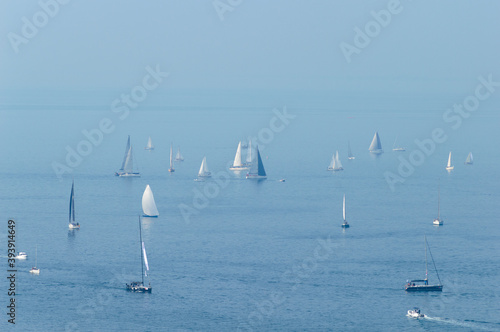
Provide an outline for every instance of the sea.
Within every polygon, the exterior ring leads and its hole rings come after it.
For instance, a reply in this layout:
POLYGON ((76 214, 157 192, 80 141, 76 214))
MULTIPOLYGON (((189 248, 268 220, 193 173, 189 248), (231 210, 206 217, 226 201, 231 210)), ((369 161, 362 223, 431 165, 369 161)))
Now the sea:
POLYGON ((443 115, 455 103, 460 103, 466 95, 386 97, 381 95, 366 99, 355 95, 327 99, 292 95, 288 98, 243 99, 235 95, 219 103, 147 105, 115 112, 108 104, 20 104, 3 106, 0 111, 0 216, 2 331, 14 330, 25 331, 500 331, 500 247, 499 128, 498 97, 482 102, 477 110, 451 122, 443 115), (239 140, 259 147, 267 177, 264 181, 247 180, 244 173, 229 172, 239 140), (425 278, 425 237, 428 243, 428 276, 430 284, 442 282, 443 292, 407 293, 404 289, 407 280, 425 278), (152 285, 152 294, 126 292, 125 283, 141 280, 140 224, 149 268, 145 282, 152 285), (133 147, 134 165, 142 177, 123 178, 113 175, 121 166, 128 134, 133 147), (7 266, 8 220, 15 220, 15 250, 28 252, 27 261, 16 260, 14 268, 7 266), (151 186, 159 213, 159 218, 142 218, 141 198, 147 184, 151 186), (74 180, 76 217, 82 229, 68 231, 69 196, 74 180), (379 133, 384 153, 376 157, 367 151, 375 132, 379 133), (175 173, 168 173, 170 144, 176 153, 179 147, 185 160, 174 164, 175 173), (326 170, 337 149, 344 169, 336 173, 326 170), (213 177, 195 182, 203 156, 213 177), (427 317, 417 320, 406 316, 408 309, 418 307, 427 317), (15 296, 8 296, 10 270, 15 269, 15 296), (342 229, 342 201, 345 194, 348 229, 342 229), (15 324, 9 323, 10 302, 15 299, 15 324), (438 195, 443 227, 432 226, 438 212, 438 195), (444 170, 451 150, 454 170, 444 170), (473 153, 474 165, 463 164, 469 152, 473 153), (392 152, 393 144, 407 148, 405 152, 392 152), (149 136, 156 149, 144 150, 149 136), (36 261, 40 275, 28 273, 36 261), (356 159, 347 159, 348 142, 356 159))

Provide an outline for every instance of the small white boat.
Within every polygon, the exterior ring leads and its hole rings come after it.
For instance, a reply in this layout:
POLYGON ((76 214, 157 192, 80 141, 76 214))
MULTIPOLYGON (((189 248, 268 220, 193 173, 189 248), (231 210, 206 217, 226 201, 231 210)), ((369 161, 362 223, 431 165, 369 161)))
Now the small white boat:
POLYGON ((140 177, 140 173, 138 172, 134 172, 133 169, 133 152, 132 147, 130 141, 130 136, 129 134, 125 152, 125 153, 121 168, 118 172, 115 172, 115 175, 121 177, 140 177))
POLYGON ((417 318, 424 318, 425 316, 425 315, 421 313, 419 308, 415 308, 411 310, 409 310, 407 311, 407 315, 408 317, 417 318))
POLYGON ((346 220, 346 210, 345 199, 345 195, 344 193, 343 202, 343 221, 342 228, 348 228, 350 227, 347 221, 346 220))
POLYGON ((473 163, 473 159, 472 152, 469 152, 469 153, 466 159, 465 164, 468 165, 472 165, 473 163))
POLYGON ((206 157, 204 157, 201 164, 198 175, 198 177, 203 178, 211 177, 211 173, 208 169, 207 163, 206 161, 206 157))
POLYGON ((72 187, 70 196, 69 215, 69 229, 80 229, 80 224, 77 222, 75 222, 75 212, 74 193, 74 182, 73 180, 72 187))
POLYGON ((257 151, 257 162, 252 162, 252 164, 249 171, 246 175, 246 179, 253 179, 262 180, 267 178, 267 177, 262 161, 260 154, 260 152, 257 145, 256 149, 257 151))
POLYGON ((173 148, 171 143, 170 150, 170 168, 167 170, 172 173, 172 172, 176 172, 175 171, 173 164, 173 148))
POLYGON ((27 255, 26 252, 19 252, 17 256, 15 256, 15 259, 21 260, 25 260, 27 259, 27 255))
POLYGON ((240 141, 237 148, 236 154, 234 159, 233 164, 229 169, 234 171, 247 170, 249 169, 249 166, 247 164, 243 164, 242 159, 241 152, 242 146, 241 141, 240 141))
POLYGON ((142 202, 143 216, 148 217, 158 217, 159 215, 155 202, 153 194, 153 193, 148 183, 142 197, 142 202))
POLYGON ((149 137, 148 140, 147 144, 145 148, 145 150, 154 150, 154 146, 153 146, 151 137, 149 137))
POLYGON ((400 147, 396 146, 397 136, 394 142, 392 151, 401 152, 405 151, 407 150, 403 147, 400 147))
POLYGON ((40 270, 41 269, 37 268, 37 248, 36 246, 35 266, 33 266, 29 272, 33 274, 38 275, 40 274, 40 270))
POLYGON ((283 182, 287 181, 283 178, 284 179, 280 179, 279 182, 283 182))
POLYGON ((444 221, 440 218, 440 187, 438 187, 438 215, 436 219, 435 218, 432 225, 439 226, 443 225, 444 221))
POLYGON ((180 147, 179 146, 175 159, 175 161, 180 162, 184 161, 184 159, 180 151, 180 147))
POLYGON ((383 151, 380 139, 378 132, 375 132, 375 133, 370 146, 369 149, 370 153, 377 155, 383 153, 383 151))
POLYGON ((350 143, 348 140, 348 160, 354 160, 355 158, 353 154, 352 153, 350 143))
POLYGON ((449 153, 448 163, 447 164, 446 170, 449 171, 453 170, 454 168, 454 166, 452 166, 451 157, 451 150, 449 153))

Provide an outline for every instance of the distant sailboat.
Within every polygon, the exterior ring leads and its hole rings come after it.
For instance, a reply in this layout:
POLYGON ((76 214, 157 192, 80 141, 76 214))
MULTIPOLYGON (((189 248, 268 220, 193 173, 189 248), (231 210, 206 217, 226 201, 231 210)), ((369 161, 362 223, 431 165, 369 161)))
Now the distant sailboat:
POLYGON ((142 197, 142 207, 144 215, 142 216, 149 217, 158 217, 159 214, 157 209, 152 191, 149 185, 147 185, 142 197))
POLYGON ((440 218, 440 186, 438 186, 438 215, 436 219, 434 219, 433 224, 434 225, 439 226, 443 225, 444 221, 440 218))
POLYGON ((153 146, 151 137, 150 136, 147 143, 147 147, 146 145, 145 150, 154 150, 154 146, 153 146))
POLYGON ((373 139, 369 148, 369 151, 374 154, 382 154, 383 152, 380 139, 378 132, 375 132, 373 139))
POLYGON ((37 268, 37 245, 36 247, 36 253, 35 264, 31 269, 29 272, 33 274, 38 275, 40 274, 40 270, 41 269, 37 268))
POLYGON ((206 157, 204 157, 202 161, 198 175, 198 177, 211 177, 211 173, 208 169, 206 159, 206 157))
POLYGON ((352 153, 350 143, 348 140, 348 160, 352 160, 355 159, 354 155, 352 153))
POLYGON ((184 161, 183 155, 182 157, 180 150, 180 148, 179 146, 175 159, 175 161, 179 162, 184 161))
POLYGON ((345 195, 344 193, 343 200, 343 221, 342 228, 348 228, 350 227, 346 219, 346 210, 345 199, 345 195))
POLYGON ((451 150, 449 153, 448 163, 447 164, 446 170, 449 171, 453 170, 454 168, 454 166, 452 166, 451 159, 451 150))
POLYGON ((329 171, 338 171, 343 170, 343 168, 339 158, 339 154, 337 150, 336 153, 333 154, 331 162, 328 168, 329 171))
POLYGON ((258 147, 256 148, 257 152, 257 162, 252 162, 252 164, 249 171, 246 176, 247 179, 266 179, 267 177, 262 161, 258 147))
POLYGON ((171 143, 170 150, 170 168, 167 170, 170 172, 175 172, 175 170, 173 164, 173 148, 171 143))
POLYGON ((73 180, 72 187, 70 196, 69 215, 69 229, 80 229, 80 224, 75 222, 75 212, 74 193, 74 182, 73 180))
POLYGON ((468 165, 472 165, 473 163, 473 159, 472 152, 469 152, 469 153, 466 159, 465 164, 468 165))
POLYGON ((242 147, 241 140, 238 145, 236 153, 233 164, 229 169, 232 170, 237 171, 244 170, 248 170, 249 168, 250 167, 245 164, 244 165, 242 161, 241 150, 242 147))
POLYGON ((403 147, 398 147, 396 146, 397 136, 394 142, 393 147, 393 149, 391 150, 401 152, 405 151, 407 150, 403 147))
POLYGON ((247 166, 251 166, 253 159, 252 153, 252 149, 251 140, 249 140, 247 148, 247 152, 246 161, 245 165, 247 166))
POLYGON ((133 155, 132 146, 130 142, 130 136, 129 134, 125 153, 125 155, 123 160, 122 165, 119 171, 115 173, 116 176, 125 177, 139 177, 141 173, 137 172, 133 172, 133 155))
POLYGON ((425 264, 426 268, 425 279, 421 280, 411 280, 407 281, 407 285, 404 287, 407 292, 430 291, 442 291, 443 286, 442 286, 440 278, 429 247, 425 236, 424 235, 425 253, 425 264), (431 257, 439 283, 438 285, 429 285, 428 280, 428 272, 427 253, 428 249, 431 257))
POLYGON ((142 237, 142 231, 141 220, 139 216, 140 239, 141 264, 141 273, 142 281, 138 282, 131 282, 130 284, 126 284, 126 288, 128 291, 146 293, 152 293, 152 288, 150 284, 147 286, 144 285, 144 277, 147 276, 147 271, 149 271, 149 267, 147 258, 146 251, 142 237), (144 271, 144 266, 146 267, 146 271, 144 271))

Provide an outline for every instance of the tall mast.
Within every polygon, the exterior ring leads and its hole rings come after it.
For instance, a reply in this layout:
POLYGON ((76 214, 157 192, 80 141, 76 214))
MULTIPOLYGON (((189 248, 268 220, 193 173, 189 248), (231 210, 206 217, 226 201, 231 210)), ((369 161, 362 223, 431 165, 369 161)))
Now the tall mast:
POLYGON ((143 267, 144 263, 143 260, 142 243, 142 234, 141 219, 139 215, 139 219, 140 237, 140 243, 141 261, 141 271, 142 283, 144 286, 144 274, 143 267))
POLYGON ((427 253, 427 244, 426 237, 424 234, 424 239, 425 255, 426 271, 425 275, 425 279, 427 280, 428 274, 428 270, 427 253))
POLYGON ((440 220, 440 183, 438 186, 438 220, 440 220))

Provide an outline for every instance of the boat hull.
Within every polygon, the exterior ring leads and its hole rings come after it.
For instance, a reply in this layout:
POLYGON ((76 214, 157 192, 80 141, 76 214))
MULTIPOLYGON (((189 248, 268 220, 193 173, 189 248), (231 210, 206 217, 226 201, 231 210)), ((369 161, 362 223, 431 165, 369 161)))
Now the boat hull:
POLYGON ((443 225, 444 221, 442 220, 435 219, 433 222, 433 225, 438 226, 439 226, 443 225))
POLYGON ((442 291, 443 287, 442 285, 407 285, 406 284, 405 289, 407 292, 421 292, 438 291, 442 291))
POLYGON ((140 177, 140 173, 132 173, 120 172, 116 172, 115 175, 121 177, 140 177))
POLYGON ((249 166, 232 166, 228 169, 234 171, 249 170, 249 166))
POLYGON ((375 155, 378 155, 383 153, 383 150, 381 149, 378 149, 374 150, 369 150, 369 152, 375 155))
POLYGON ((39 275, 40 273, 40 269, 32 268, 29 272, 32 274, 39 275))
POLYGON ((341 227, 344 228, 348 228, 351 226, 348 224, 342 224, 341 227))
POLYGON ((264 176, 252 174, 247 174, 246 177, 246 179, 253 179, 260 180, 267 179, 267 176, 264 176))
POLYGON ((69 223, 69 229, 80 229, 80 227, 79 223, 69 223))
POLYGON ((454 168, 454 166, 450 166, 452 167, 446 167, 446 170, 449 171, 453 170, 454 168))
POLYGON ((150 286, 145 286, 140 283, 132 283, 130 284, 126 284, 126 287, 127 291, 142 293, 151 293, 152 291, 152 287, 150 286))
POLYGON ((149 215, 143 214, 142 217, 153 218, 158 218, 159 215, 149 215))

